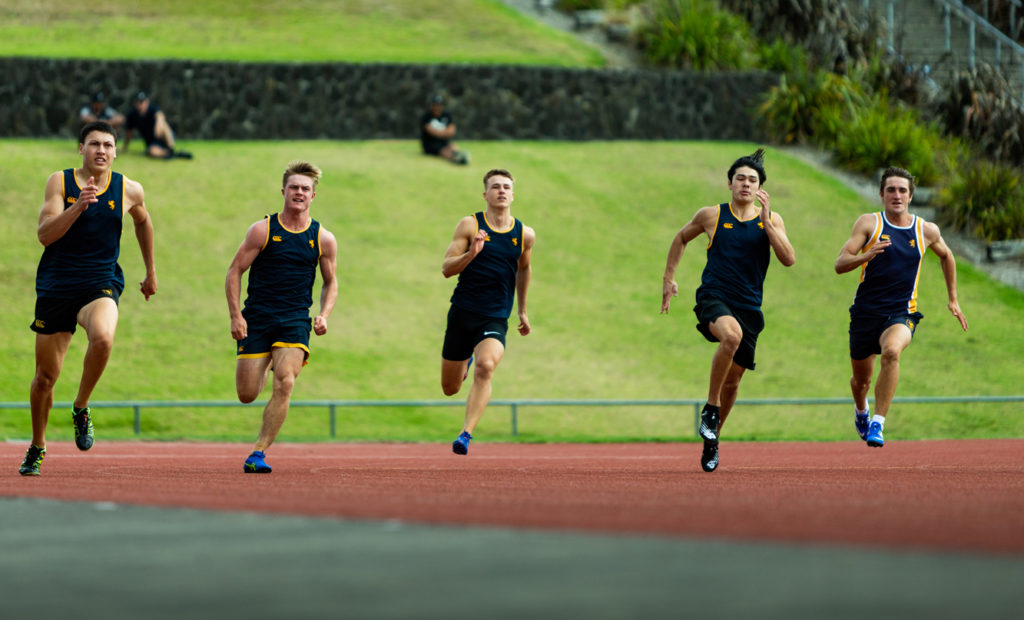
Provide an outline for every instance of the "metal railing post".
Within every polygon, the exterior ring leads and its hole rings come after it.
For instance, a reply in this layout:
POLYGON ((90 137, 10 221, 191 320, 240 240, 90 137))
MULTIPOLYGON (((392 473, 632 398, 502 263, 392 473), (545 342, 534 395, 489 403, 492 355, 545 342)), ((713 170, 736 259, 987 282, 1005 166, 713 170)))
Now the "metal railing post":
POLYGON ((517 403, 513 402, 511 405, 511 433, 514 437, 518 435, 518 422, 517 407, 517 403))
POLYGON ((336 438, 336 404, 329 404, 329 413, 330 435, 331 439, 336 438))
POLYGON ((944 4, 942 10, 943 17, 945 41, 945 50, 947 53, 951 52, 951 13, 949 7, 944 4))
POLYGON ((973 20, 969 25, 969 66, 972 72, 976 70, 975 47, 975 33, 976 29, 973 20))
POLYGON ((141 414, 140 412, 141 406, 137 404, 133 406, 134 426, 134 432, 136 436, 141 436, 141 414))
POLYGON ((896 0, 889 0, 887 9, 888 33, 888 47, 890 51, 895 51, 895 11, 894 7, 896 0))

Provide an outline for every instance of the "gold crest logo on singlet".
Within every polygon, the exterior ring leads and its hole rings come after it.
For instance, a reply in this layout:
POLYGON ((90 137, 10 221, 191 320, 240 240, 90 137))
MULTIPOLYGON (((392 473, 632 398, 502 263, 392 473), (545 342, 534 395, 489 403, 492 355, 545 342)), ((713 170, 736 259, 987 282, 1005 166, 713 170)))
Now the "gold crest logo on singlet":
POLYGON ((274 235, 273 237, 272 235, 272 241, 278 242, 282 241, 282 240, 281 236, 274 235))
POLYGON ((312 239, 311 239, 308 241, 311 248, 315 248, 315 241, 312 239))
POLYGON ((888 241, 890 240, 890 236, 886 234, 883 234, 878 238, 882 241, 888 241))
POLYGON ((733 227, 733 224, 731 223, 723 223, 723 228, 730 229, 734 228, 733 227))
POLYGON ((115 201, 113 200, 109 200, 108 203, 110 209, 113 210, 116 208, 115 205, 115 201))
POLYGON ((77 200, 76 197, 70 196, 66 198, 68 205, 75 204, 77 200))
POLYGON ((513 245, 517 247, 518 247, 518 238, 512 238, 513 245))
POLYGON ((916 247, 916 240, 912 239, 909 242, 909 243, 912 248, 915 247, 916 247))

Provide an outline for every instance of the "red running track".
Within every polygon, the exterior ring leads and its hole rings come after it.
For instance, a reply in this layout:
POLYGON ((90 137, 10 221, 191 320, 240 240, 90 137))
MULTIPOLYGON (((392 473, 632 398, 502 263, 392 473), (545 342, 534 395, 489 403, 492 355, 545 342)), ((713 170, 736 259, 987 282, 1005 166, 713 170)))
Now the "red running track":
POLYGON ((447 444, 276 444, 267 454, 275 473, 267 475, 242 474, 248 446, 237 444, 128 442, 100 441, 88 453, 79 453, 70 442, 50 443, 40 478, 17 475, 26 444, 0 443, 0 495, 219 510, 237 510, 326 517, 395 520, 433 524, 493 526, 690 537, 972 551, 1024 555, 1024 440, 890 441, 883 449, 869 449, 862 443, 722 443, 720 469, 710 475, 699 470, 699 444, 524 445, 475 442, 468 457, 454 456, 447 444))

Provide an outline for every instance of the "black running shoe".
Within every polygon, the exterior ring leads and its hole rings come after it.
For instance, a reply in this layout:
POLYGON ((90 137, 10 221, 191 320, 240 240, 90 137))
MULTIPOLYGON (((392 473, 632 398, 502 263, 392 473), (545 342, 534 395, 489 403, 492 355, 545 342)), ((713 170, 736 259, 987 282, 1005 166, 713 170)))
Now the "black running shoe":
POLYGON ((20 474, 26 476, 40 476, 40 466, 46 452, 45 448, 37 448, 34 444, 30 444, 24 460, 19 469, 20 474))
POLYGON ((717 469, 719 462, 719 442, 705 440, 703 446, 703 451, 701 457, 701 466, 704 472, 712 472, 717 469))
POLYGON ((712 441, 717 442, 720 417, 719 408, 711 409, 707 406, 701 411, 700 418, 699 436, 705 440, 705 442, 712 441))
POLYGON ((94 442, 93 435, 94 430, 88 407, 77 414, 73 413, 73 420, 75 432, 75 443, 79 450, 86 451, 92 447, 94 442))

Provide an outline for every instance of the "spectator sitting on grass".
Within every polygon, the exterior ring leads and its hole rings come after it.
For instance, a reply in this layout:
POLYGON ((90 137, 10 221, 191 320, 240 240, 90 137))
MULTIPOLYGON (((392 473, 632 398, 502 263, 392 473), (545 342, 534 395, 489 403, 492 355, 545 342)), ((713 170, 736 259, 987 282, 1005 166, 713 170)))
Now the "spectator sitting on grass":
POLYGON ((105 121, 119 132, 125 123, 125 116, 118 112, 113 108, 107 104, 105 96, 103 92, 96 92, 89 103, 81 107, 79 113, 79 118, 83 126, 89 123, 97 121, 105 121))
POLYGON ((156 105, 150 102, 148 95, 143 91, 139 91, 134 97, 132 102, 133 108, 127 115, 123 151, 127 151, 132 135, 133 130, 138 130, 146 144, 146 154, 150 157, 168 159, 177 157, 191 159, 192 153, 175 148, 175 139, 174 134, 162 110, 156 105))
POLYGON ((451 141, 456 132, 456 126, 450 115, 444 109, 445 99, 440 95, 435 95, 431 98, 429 108, 420 119, 422 149, 425 154, 443 157, 453 163, 465 165, 469 163, 468 153, 458 150, 456 145, 451 141))

